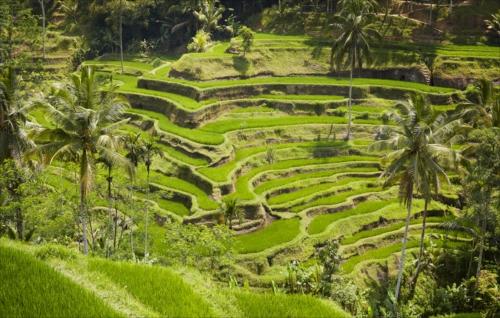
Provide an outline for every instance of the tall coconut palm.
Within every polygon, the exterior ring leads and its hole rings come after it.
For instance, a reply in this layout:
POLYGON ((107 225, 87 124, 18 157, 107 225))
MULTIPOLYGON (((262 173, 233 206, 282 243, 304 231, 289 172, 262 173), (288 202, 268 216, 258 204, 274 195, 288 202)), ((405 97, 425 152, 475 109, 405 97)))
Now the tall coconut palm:
POLYGON ((0 164, 7 159, 12 159, 18 163, 21 161, 24 152, 34 147, 34 144, 26 132, 25 128, 30 125, 26 114, 33 104, 24 103, 24 97, 20 96, 20 92, 17 88, 17 78, 13 69, 9 67, 2 73, 0 73, 0 164))
POLYGON ((51 141, 38 147, 39 152, 49 163, 56 159, 74 161, 79 164, 80 218, 83 232, 82 236, 84 253, 88 254, 87 225, 87 198, 92 189, 96 172, 96 156, 103 153, 109 161, 120 162, 121 158, 118 152, 113 147, 117 129, 129 120, 122 119, 127 102, 115 93, 117 86, 106 87, 101 86, 93 69, 89 67, 83 67, 80 74, 72 74, 71 81, 66 85, 56 89, 44 105, 47 109, 55 126, 54 128, 46 128, 39 132, 40 137, 51 141))
MULTIPOLYGON (((382 175, 385 179, 385 185, 399 183, 399 196, 407 211, 401 256, 399 264, 395 294, 396 302, 399 296, 406 254, 406 246, 408 239, 408 232, 413 201, 416 192, 420 193, 425 201, 422 222, 419 263, 424 251, 424 241, 426 226, 427 207, 432 199, 432 193, 438 193, 442 179, 449 182, 443 166, 451 166, 457 156, 453 150, 439 143, 440 140, 444 140, 459 123, 455 121, 447 122, 441 116, 437 116, 432 110, 432 106, 421 95, 415 95, 407 103, 401 103, 396 106, 398 113, 393 115, 393 119, 398 123, 399 128, 391 139, 376 142, 370 148, 374 150, 392 150, 385 158, 389 163, 382 175)), ((413 280, 418 279, 419 267, 418 264, 416 274, 413 280)))
POLYGON ((330 65, 332 70, 349 68, 350 78, 348 108, 348 123, 346 140, 349 140, 351 136, 352 116, 352 99, 353 73, 356 67, 361 68, 364 61, 370 62, 371 58, 371 51, 370 42, 380 38, 380 35, 373 25, 373 15, 369 5, 363 6, 371 2, 366 0, 353 0, 349 1, 345 0, 339 15, 335 15, 335 21, 334 26, 340 31, 340 35, 334 42, 331 49, 330 65))

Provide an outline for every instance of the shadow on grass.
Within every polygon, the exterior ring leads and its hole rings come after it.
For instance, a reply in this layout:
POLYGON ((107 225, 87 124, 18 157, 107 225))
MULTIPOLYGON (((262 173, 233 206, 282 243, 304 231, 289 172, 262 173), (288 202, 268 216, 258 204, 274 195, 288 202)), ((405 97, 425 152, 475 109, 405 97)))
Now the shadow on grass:
POLYGON ((247 75, 249 68, 250 70, 251 63, 246 57, 242 56, 232 56, 234 68, 242 75, 247 75))

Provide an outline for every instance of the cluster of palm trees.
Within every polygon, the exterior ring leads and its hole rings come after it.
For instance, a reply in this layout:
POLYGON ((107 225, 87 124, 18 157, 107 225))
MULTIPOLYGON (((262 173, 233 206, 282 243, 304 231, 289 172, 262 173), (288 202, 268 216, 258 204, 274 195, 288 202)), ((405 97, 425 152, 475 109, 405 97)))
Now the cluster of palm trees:
MULTIPOLYGON (((83 253, 89 253, 87 222, 89 215, 89 196, 94 186, 99 164, 103 165, 107 171, 107 195, 109 202, 108 212, 110 221, 108 237, 112 237, 116 231, 118 216, 112 217, 113 185, 113 169, 118 168, 125 170, 132 180, 135 175, 135 170, 139 163, 144 163, 147 171, 148 194, 151 167, 156 156, 163 156, 163 152, 157 147, 154 140, 143 140, 140 135, 126 135, 121 128, 130 120, 124 115, 129 103, 116 93, 117 86, 112 84, 102 85, 95 71, 89 67, 83 67, 80 73, 72 74, 70 82, 53 87, 47 97, 40 97, 34 102, 24 102, 26 99, 19 96, 21 90, 17 88, 15 72, 11 69, 3 74, 0 83, 0 163, 10 159, 20 166, 24 166, 28 162, 36 162, 41 166, 52 163, 56 160, 78 163, 79 169, 79 222, 82 228, 83 253), (32 107, 43 107, 47 112, 51 125, 47 127, 42 127, 29 121, 28 112, 32 107), (33 140, 38 141, 37 146, 33 140)), ((145 254, 148 255, 148 243, 147 230, 148 212, 146 208, 145 217, 145 254)), ((106 243, 106 254, 110 255, 112 247, 116 247, 116 237, 106 243)))
MULTIPOLYGON (((475 165, 476 159, 474 155, 474 143, 470 144, 460 153, 451 147, 452 142, 460 139, 467 140, 468 133, 475 128, 491 128, 497 139, 499 135, 500 95, 496 93, 493 83, 481 79, 476 85, 477 99, 476 103, 471 102, 458 106, 455 111, 448 113, 437 113, 427 99, 420 95, 413 95, 409 101, 396 105, 396 110, 391 117, 397 124, 397 128, 389 139, 376 142, 371 146, 371 150, 393 150, 383 158, 388 163, 382 176, 385 180, 385 185, 398 184, 400 200, 407 209, 405 226, 396 284, 394 295, 396 304, 399 299, 405 262, 408 233, 414 198, 418 195, 424 199, 424 209, 422 213, 422 226, 417 264, 410 282, 410 295, 413 294, 423 263, 427 210, 433 197, 438 194, 442 183, 450 183, 446 171, 455 170, 475 165)), ((480 244, 480 252, 484 244, 480 244)), ((478 272, 481 265, 479 259, 478 272)), ((485 238, 482 232, 481 237, 485 238)))

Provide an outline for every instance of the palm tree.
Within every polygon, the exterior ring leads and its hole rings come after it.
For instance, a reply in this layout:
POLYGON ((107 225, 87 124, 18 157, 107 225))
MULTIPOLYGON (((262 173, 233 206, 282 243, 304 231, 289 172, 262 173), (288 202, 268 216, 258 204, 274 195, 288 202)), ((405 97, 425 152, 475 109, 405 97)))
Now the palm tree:
POLYGON ((224 201, 223 209, 225 221, 229 224, 229 229, 232 229, 232 220, 235 218, 240 218, 241 220, 242 215, 242 211, 238 204, 238 200, 236 199, 229 199, 224 201))
MULTIPOLYGON (((150 187, 150 172, 154 157, 158 156, 162 158, 164 157, 164 153, 156 144, 154 140, 149 140, 144 142, 141 153, 141 157, 146 167, 147 173, 147 198, 149 201, 150 187)), ((146 211, 145 216, 145 258, 147 261, 148 255, 149 257, 148 248, 148 207, 146 203, 145 208, 146 211)))
POLYGON ((220 5, 219 0, 202 0, 197 10, 194 10, 193 13, 196 18, 202 25, 202 29, 207 32, 210 33, 218 28, 218 24, 222 17, 224 12, 224 7, 220 5))
MULTIPOLYGON (((106 179, 108 187, 107 188, 108 204, 108 209, 110 232, 110 236, 114 235, 116 236, 116 230, 118 219, 117 211, 115 208, 115 216, 113 222, 112 211, 113 202, 112 187, 113 177, 112 173, 113 169, 117 167, 126 170, 128 176, 132 179, 135 173, 135 167, 130 161, 118 152, 121 147, 121 142, 123 139, 118 136, 111 136, 109 145, 111 149, 101 150, 97 162, 103 164, 107 170, 107 175, 106 179)), ((107 254, 109 257, 110 251, 110 246, 107 244, 107 254)), ((116 242, 116 238, 115 236, 112 241, 116 242)), ((113 244, 115 247, 116 243, 113 244)))
POLYGON ((475 96, 476 101, 470 101, 456 107, 456 115, 463 118, 465 122, 470 124, 474 128, 494 128, 492 127, 500 128, 500 94, 496 92, 495 86, 493 82, 486 79, 479 79, 474 85, 475 96))
POLYGON ((129 120, 121 120, 128 102, 116 94, 116 86, 104 87, 100 85, 92 68, 84 67, 79 75, 75 73, 71 78, 71 82, 56 91, 45 105, 56 128, 47 128, 39 132, 40 137, 45 138, 51 141, 38 147, 39 153, 50 163, 56 159, 78 162, 80 167, 79 181, 80 195, 80 219, 82 226, 83 252, 88 255, 87 226, 86 222, 87 214, 87 198, 92 189, 96 168, 96 156, 105 154, 109 161, 118 162, 122 160, 119 153, 113 147, 117 129, 129 120))
POLYGON ((140 133, 138 133, 134 135, 130 134, 123 136, 123 141, 124 147, 127 152, 126 156, 125 156, 133 165, 133 166, 137 168, 139 163, 142 159, 141 157, 142 155, 143 146, 140 133))
POLYGON ((338 69, 349 67, 350 75, 350 79, 348 109, 348 124, 346 140, 349 140, 351 136, 352 114, 352 91, 353 73, 356 66, 361 68, 364 61, 371 61, 370 51, 371 53, 370 41, 380 38, 380 34, 373 26, 373 20, 371 1, 363 0, 354 0, 348 1, 346 0, 341 3, 342 7, 340 14, 335 16, 335 21, 334 26, 340 29, 340 35, 334 42, 331 49, 330 65, 332 70, 336 67, 338 69))
MULTIPOLYGON (((432 192, 437 193, 440 188, 441 180, 449 181, 443 166, 451 166, 450 162, 455 162, 456 155, 454 151, 438 142, 446 139, 453 130, 459 123, 455 121, 447 122, 443 119, 444 115, 438 116, 432 111, 432 106, 420 95, 415 95, 408 102, 395 105, 399 113, 392 116, 397 123, 400 129, 396 131, 393 137, 388 140, 382 140, 372 144, 371 149, 378 150, 394 150, 385 157, 389 164, 382 175, 386 180, 384 185, 389 185, 399 181, 399 196, 407 211, 401 257, 399 264, 395 295, 396 303, 399 297, 400 290, 406 254, 406 248, 411 212, 414 196, 417 191, 421 194, 425 201, 422 219, 422 228, 420 245, 419 264, 424 251, 424 241, 426 226, 426 217, 428 206, 432 198, 432 192)), ((419 267, 418 264, 413 281, 418 279, 419 267)))
POLYGON ((28 150, 34 148, 35 145, 26 132, 25 128, 30 125, 27 116, 28 111, 33 105, 28 103, 23 103, 24 99, 17 88, 17 78, 13 68, 9 67, 2 73, 0 73, 0 164, 7 159, 12 159, 19 164, 21 162, 23 154, 28 150))

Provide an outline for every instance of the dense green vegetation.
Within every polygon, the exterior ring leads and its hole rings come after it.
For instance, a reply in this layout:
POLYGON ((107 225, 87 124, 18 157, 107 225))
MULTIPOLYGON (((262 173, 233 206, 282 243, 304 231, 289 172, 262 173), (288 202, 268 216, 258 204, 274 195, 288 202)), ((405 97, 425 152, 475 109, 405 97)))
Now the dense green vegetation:
POLYGON ((408 317, 499 316, 499 259, 500 93, 497 79, 500 68, 500 4, 493 0, 449 1, 293 0, 234 1, 230 0, 109 0, 0 0, 0 279, 0 317, 112 317, 408 317))

